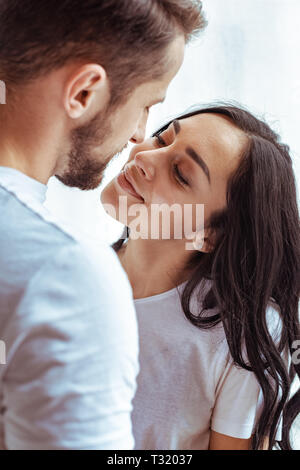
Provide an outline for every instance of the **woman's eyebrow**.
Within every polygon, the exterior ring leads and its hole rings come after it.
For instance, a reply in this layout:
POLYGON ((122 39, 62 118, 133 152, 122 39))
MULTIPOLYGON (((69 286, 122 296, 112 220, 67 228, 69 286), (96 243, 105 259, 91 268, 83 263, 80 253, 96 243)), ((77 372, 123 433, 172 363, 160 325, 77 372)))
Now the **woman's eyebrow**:
POLYGON ((181 129, 181 128, 180 124, 178 120, 174 120, 172 124, 173 124, 176 136, 178 133, 179 135, 179 133, 181 129))
MULTIPOLYGON (((205 174, 209 182, 209 184, 211 183, 210 178, 210 173, 208 168, 205 162, 204 161, 192 147, 187 147, 185 151, 186 151, 187 155, 189 156, 201 167, 205 174)), ((174 120, 172 123, 174 127, 175 133, 177 136, 180 132, 181 128, 180 124, 178 120, 174 120)))
POLYGON ((210 173, 208 168, 206 164, 202 158, 197 154, 193 148, 189 147, 187 147, 185 151, 186 151, 187 155, 189 156, 201 167, 205 174, 209 182, 209 184, 211 183, 210 178, 210 173))

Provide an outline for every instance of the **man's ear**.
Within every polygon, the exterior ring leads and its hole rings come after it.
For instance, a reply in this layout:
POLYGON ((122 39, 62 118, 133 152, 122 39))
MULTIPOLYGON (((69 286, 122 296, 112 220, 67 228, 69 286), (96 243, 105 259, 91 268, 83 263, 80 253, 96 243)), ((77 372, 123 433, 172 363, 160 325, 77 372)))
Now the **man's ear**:
POLYGON ((109 85, 107 75, 105 69, 101 66, 97 64, 87 64, 76 69, 68 79, 64 91, 64 107, 70 118, 77 119, 83 116, 87 110, 91 108, 92 103, 97 100, 97 110, 99 111, 103 110, 107 106, 110 96, 109 85))

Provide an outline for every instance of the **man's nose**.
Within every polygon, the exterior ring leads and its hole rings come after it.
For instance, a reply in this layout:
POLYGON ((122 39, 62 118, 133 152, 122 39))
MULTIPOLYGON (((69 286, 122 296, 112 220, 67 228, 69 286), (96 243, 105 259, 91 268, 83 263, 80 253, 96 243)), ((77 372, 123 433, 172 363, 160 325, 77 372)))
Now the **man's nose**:
POLYGON ((143 117, 140 121, 136 130, 134 134, 130 140, 131 143, 136 144, 142 143, 145 140, 146 128, 148 117, 148 113, 144 113, 144 115, 143 117))

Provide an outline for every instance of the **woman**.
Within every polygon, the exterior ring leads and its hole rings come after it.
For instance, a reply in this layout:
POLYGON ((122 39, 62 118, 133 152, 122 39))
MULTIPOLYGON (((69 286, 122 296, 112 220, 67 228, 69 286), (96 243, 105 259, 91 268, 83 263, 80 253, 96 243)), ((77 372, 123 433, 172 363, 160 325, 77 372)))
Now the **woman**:
POLYGON ((300 235, 295 183, 288 147, 280 143, 278 137, 267 125, 243 109, 226 105, 210 107, 183 114, 160 129, 154 136, 133 148, 124 171, 105 188, 101 196, 102 203, 120 209, 121 197, 126 198, 127 208, 124 216, 124 206, 116 218, 130 228, 130 235, 126 243, 123 237, 113 245, 132 285, 140 331, 140 368, 137 391, 133 404, 133 428, 137 449, 271 449, 278 440, 282 449, 291 449, 289 433, 292 422, 299 412, 300 392, 290 398, 291 381, 299 372, 299 364, 291 359, 299 333, 298 311, 299 288, 300 235), (183 210, 187 205, 204 204, 204 223, 199 223, 194 213, 188 218, 173 217, 169 237, 152 237, 150 213, 156 204, 177 205, 183 210), (140 207, 143 237, 136 236, 135 214, 140 207), (179 228, 192 221, 191 228, 181 237, 175 236, 179 228), (187 247, 194 233, 193 251, 187 247), (135 237, 130 236, 134 227, 135 237))

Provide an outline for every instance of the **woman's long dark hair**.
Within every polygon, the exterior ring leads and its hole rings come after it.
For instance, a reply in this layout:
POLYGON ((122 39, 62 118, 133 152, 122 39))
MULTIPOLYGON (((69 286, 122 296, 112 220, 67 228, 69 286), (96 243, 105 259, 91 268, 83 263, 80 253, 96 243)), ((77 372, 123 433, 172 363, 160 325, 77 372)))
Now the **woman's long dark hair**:
MULTIPOLYGON (((183 119, 201 113, 215 113, 227 117, 248 136, 248 143, 238 168, 229 180, 227 191, 227 208, 221 213, 215 214, 210 221, 210 226, 217 235, 213 251, 209 253, 193 252, 189 263, 192 273, 181 295, 181 302, 184 314, 198 328, 210 328, 222 321, 230 352, 235 364, 254 373, 262 389, 264 402, 261 414, 253 433, 252 449, 261 449, 266 437, 269 441, 269 450, 276 444, 275 437, 280 417, 283 416, 282 440, 277 443, 282 450, 292 450, 289 433, 292 423, 300 411, 300 389, 291 397, 291 384, 296 374, 300 377, 300 364, 291 359, 289 369, 282 358, 282 353, 288 349, 291 358, 300 337, 298 311, 300 284, 300 229, 295 180, 288 147, 280 142, 279 137, 266 123, 256 118, 246 110, 232 105, 214 105, 180 115, 177 119, 183 119), (267 324, 266 311, 271 298, 277 303, 282 323, 281 335, 279 345, 271 335, 267 324), (201 302, 201 308, 197 316, 190 311, 190 299, 203 279, 213 279, 212 287, 201 302), (204 311, 216 307, 218 313, 208 317, 204 311), (242 353, 245 347, 247 355, 247 364, 242 353)), ((111 246, 118 252, 125 240, 123 236, 111 246)), ((158 134, 168 127, 170 122, 154 134, 158 134)))

